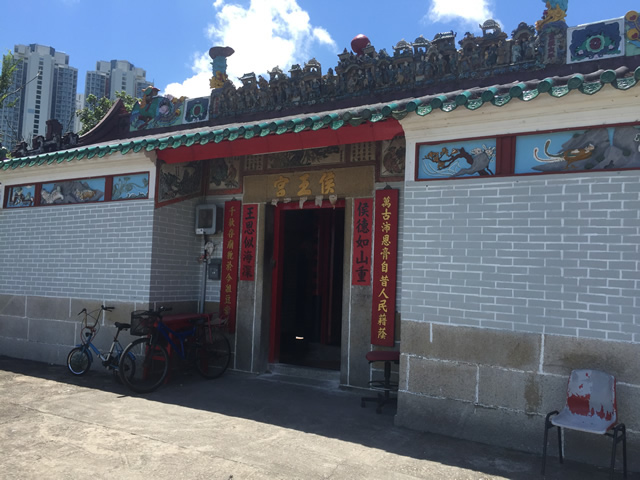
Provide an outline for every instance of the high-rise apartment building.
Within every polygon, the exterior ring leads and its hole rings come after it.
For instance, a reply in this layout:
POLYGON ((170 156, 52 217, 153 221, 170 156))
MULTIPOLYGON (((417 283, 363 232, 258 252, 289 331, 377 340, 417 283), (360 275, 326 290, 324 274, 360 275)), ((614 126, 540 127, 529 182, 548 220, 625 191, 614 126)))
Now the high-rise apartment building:
POLYGON ((29 143, 37 135, 45 135, 47 119, 56 119, 63 125, 63 132, 72 131, 74 126, 78 69, 69 66, 69 55, 57 51, 52 47, 35 44, 29 45, 15 45, 13 55, 18 64, 13 76, 12 93, 7 99, 7 103, 17 100, 13 107, 5 106, 0 112, 0 141, 9 148, 23 140, 29 143))
POLYGON ((86 75, 85 88, 85 99, 88 95, 92 94, 99 98, 107 97, 114 101, 116 92, 122 91, 136 98, 140 98, 144 89, 152 83, 146 80, 146 73, 144 69, 136 67, 128 61, 122 60, 113 60, 109 62, 103 61, 97 62, 95 71, 88 71, 86 75))

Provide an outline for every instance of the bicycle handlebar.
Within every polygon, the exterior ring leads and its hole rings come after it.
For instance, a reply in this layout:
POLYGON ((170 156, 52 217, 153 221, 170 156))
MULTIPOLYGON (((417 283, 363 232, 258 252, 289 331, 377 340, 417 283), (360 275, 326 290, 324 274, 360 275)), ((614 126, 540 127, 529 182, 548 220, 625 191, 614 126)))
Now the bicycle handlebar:
POLYGON ((114 310, 116 308, 112 306, 106 306, 102 305, 101 308, 102 310, 109 311, 109 312, 114 310))

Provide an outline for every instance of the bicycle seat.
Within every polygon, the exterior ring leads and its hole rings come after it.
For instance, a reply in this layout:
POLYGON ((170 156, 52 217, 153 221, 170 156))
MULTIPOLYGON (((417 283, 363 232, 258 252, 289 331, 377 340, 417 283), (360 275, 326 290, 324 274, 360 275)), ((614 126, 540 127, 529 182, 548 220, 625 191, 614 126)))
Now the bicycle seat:
POLYGON ((128 323, 115 322, 114 324, 118 330, 128 329, 130 328, 130 324, 128 323))

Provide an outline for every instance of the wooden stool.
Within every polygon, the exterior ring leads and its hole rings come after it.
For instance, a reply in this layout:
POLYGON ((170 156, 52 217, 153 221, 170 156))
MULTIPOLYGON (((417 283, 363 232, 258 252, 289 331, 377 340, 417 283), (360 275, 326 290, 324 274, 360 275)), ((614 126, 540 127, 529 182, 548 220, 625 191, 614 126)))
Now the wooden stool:
POLYGON ((371 351, 366 354, 366 358, 370 364, 374 362, 384 362, 384 378, 381 380, 375 380, 368 383, 373 387, 384 390, 375 397, 362 397, 361 402, 361 407, 365 407, 366 402, 377 402, 376 413, 381 413, 384 405, 389 403, 393 403, 397 404, 397 397, 391 397, 391 392, 397 392, 398 388, 398 383, 391 383, 391 363, 399 364, 400 351, 389 351, 379 350, 377 351, 371 351))

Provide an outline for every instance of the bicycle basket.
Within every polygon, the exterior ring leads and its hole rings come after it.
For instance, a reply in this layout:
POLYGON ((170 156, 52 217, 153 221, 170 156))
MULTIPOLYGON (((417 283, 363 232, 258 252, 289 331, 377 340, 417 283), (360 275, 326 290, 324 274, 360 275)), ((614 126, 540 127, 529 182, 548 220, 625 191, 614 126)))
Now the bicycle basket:
POLYGON ((136 336, 142 336, 147 335, 151 333, 154 327, 157 317, 149 312, 150 311, 141 310, 139 311, 135 311, 131 313, 130 334, 136 336))

